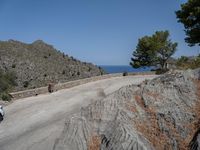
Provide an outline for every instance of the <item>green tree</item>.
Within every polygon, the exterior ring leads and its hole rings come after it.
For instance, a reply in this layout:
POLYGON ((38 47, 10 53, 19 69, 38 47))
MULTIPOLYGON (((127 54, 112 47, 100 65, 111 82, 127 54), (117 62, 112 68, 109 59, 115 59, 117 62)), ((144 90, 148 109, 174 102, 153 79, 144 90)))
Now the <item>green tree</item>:
POLYGON ((176 13, 178 21, 179 22, 183 23, 183 24, 185 28, 185 32, 187 37, 186 36, 185 40, 189 45, 190 46, 194 46, 196 44, 200 45, 200 0, 188 0, 188 2, 181 5, 181 10, 176 11, 176 13))
POLYGON ((151 66, 155 65, 156 59, 155 55, 156 55, 155 49, 152 48, 152 38, 150 36, 147 36, 143 37, 138 40, 138 45, 137 43, 136 49, 133 53, 133 57, 131 59, 130 65, 135 68, 138 68, 144 66, 151 66))
POLYGON ((146 36, 139 39, 138 44, 135 51, 133 52, 133 56, 131 59, 130 65, 135 68, 143 67, 148 66, 158 66, 163 70, 167 69, 166 68, 166 63, 169 58, 175 53, 177 45, 177 43, 173 43, 169 38, 169 32, 167 31, 157 31, 156 33, 151 36, 146 36))

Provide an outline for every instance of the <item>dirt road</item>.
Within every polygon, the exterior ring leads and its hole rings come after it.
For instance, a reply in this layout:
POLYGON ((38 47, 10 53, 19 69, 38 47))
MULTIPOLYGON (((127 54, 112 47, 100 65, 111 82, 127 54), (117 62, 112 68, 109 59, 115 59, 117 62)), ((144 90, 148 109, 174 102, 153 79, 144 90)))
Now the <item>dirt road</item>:
POLYGON ((67 116, 80 110, 82 107, 86 106, 93 101, 101 98, 117 90, 123 86, 133 84, 138 84, 146 79, 151 79, 155 77, 154 75, 148 75, 146 76, 136 76, 118 77, 96 81, 68 89, 61 90, 51 94, 39 95, 35 97, 31 97, 22 99, 16 101, 4 108, 6 114, 4 121, 0 123, 0 150, 52 150, 56 139, 62 131, 64 122, 67 116))

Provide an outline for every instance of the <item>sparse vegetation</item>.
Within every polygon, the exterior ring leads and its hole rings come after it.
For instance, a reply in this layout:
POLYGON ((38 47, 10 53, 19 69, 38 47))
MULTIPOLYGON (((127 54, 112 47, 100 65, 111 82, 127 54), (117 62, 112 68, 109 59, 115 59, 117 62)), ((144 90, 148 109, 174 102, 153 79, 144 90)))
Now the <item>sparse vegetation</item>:
POLYGON ((0 72, 0 99, 7 101, 9 101, 11 98, 9 94, 8 94, 11 89, 12 91, 13 86, 16 86, 17 85, 15 81, 16 80, 16 76, 15 73, 11 72, 3 72, 1 69, 0 72))
POLYGON ((163 74, 169 71, 169 69, 156 69, 155 72, 155 74, 160 75, 158 74, 163 74))
POLYGON ((10 40, 8 41, 0 41, 0 68, 6 68, 8 72, 11 70, 15 71, 18 78, 17 83, 19 84, 12 90, 17 91, 24 90, 36 87, 36 88, 48 85, 50 81, 57 83, 60 82, 64 82, 88 77, 95 76, 102 74, 102 69, 100 69, 96 66, 90 63, 85 63, 81 62, 74 58, 64 54, 64 53, 57 50, 52 46, 40 40, 34 42, 30 44, 23 43, 18 41, 10 40), (90 72, 88 72, 88 68, 92 68, 90 72), (77 75, 78 70, 80 72, 79 75, 77 75))
POLYGON ((26 88, 29 86, 29 82, 28 81, 24 81, 23 85, 25 89, 26 88))
POLYGON ((16 65, 14 64, 12 64, 12 68, 16 68, 16 65))
POLYGON ((124 71, 123 74, 123 76, 128 76, 128 72, 124 71))
POLYGON ((63 75, 66 73, 64 69, 62 72, 63 75))
POLYGON ((194 69, 200 67, 200 55, 198 56, 193 58, 185 57, 187 56, 182 56, 177 60, 176 64, 177 68, 182 69, 194 69))
POLYGON ((2 93, 1 92, 0 96, 3 101, 10 101, 11 100, 11 96, 6 92, 2 93))

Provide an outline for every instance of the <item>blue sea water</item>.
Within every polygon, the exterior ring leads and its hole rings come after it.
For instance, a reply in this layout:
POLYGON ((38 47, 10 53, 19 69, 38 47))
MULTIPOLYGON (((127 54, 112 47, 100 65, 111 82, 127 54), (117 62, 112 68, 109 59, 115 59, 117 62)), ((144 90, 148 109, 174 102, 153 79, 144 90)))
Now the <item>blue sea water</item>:
POLYGON ((149 71, 153 68, 151 67, 139 68, 137 69, 133 68, 130 66, 116 66, 104 65, 99 66, 106 71, 108 73, 116 73, 131 72, 142 72, 149 71))

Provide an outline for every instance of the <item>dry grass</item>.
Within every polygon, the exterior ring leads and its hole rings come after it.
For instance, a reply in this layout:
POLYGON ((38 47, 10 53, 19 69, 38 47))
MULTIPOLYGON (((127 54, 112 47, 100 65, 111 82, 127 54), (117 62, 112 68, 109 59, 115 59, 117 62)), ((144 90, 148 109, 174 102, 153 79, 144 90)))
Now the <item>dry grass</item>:
POLYGON ((137 113, 138 112, 136 106, 132 103, 129 101, 127 101, 125 105, 127 110, 132 111, 130 112, 137 113))
POLYGON ((88 150, 100 150, 101 141, 101 137, 95 134, 94 135, 93 134, 89 140, 88 145, 88 150))
POLYGON ((158 122, 156 115, 155 109, 151 108, 145 107, 143 100, 142 101, 141 96, 138 95, 134 97, 136 101, 140 106, 140 107, 144 109, 147 115, 147 116, 146 120, 141 121, 135 120, 135 126, 139 132, 141 132, 144 136, 145 137, 149 140, 156 149, 171 149, 168 138, 166 135, 161 132, 159 127, 158 122))
POLYGON ((141 108, 145 108, 145 104, 144 101, 143 101, 141 96, 139 95, 135 95, 135 97, 134 97, 137 103, 141 108))
POLYGON ((147 92, 146 94, 151 97, 152 97, 156 100, 161 98, 161 95, 155 92, 147 92))

